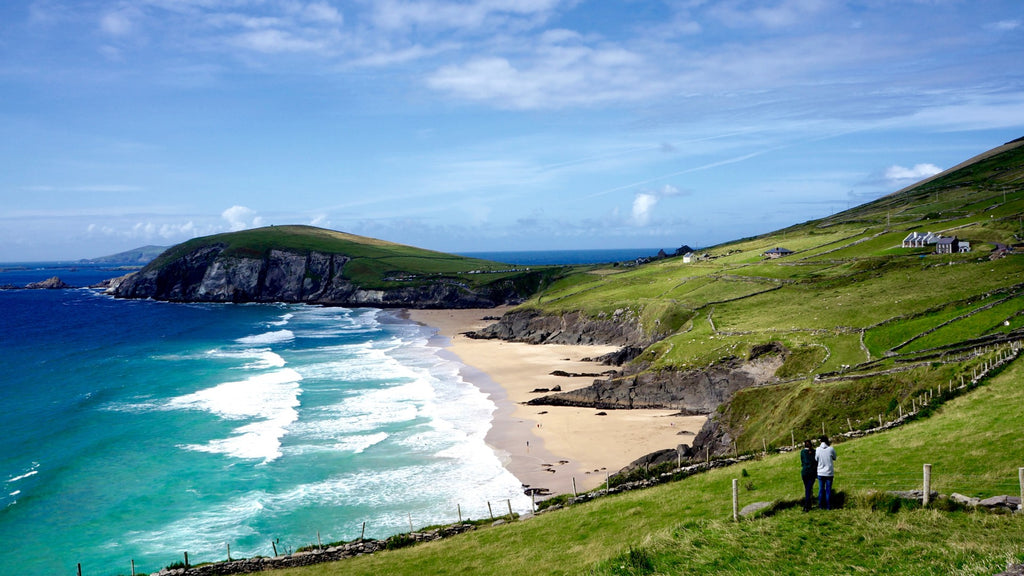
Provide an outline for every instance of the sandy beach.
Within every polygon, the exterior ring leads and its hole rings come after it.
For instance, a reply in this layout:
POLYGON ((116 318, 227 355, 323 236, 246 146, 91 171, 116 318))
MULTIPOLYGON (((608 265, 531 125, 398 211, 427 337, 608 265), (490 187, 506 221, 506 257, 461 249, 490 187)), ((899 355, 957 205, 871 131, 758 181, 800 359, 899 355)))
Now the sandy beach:
POLYGON ((673 410, 601 410, 571 407, 529 406, 522 403, 541 395, 532 391, 539 388, 570 390, 589 386, 595 377, 568 377, 550 375, 556 370, 572 373, 600 373, 612 368, 583 360, 616 350, 611 346, 534 345, 496 340, 474 340, 462 334, 494 322, 483 318, 500 316, 505 308, 464 310, 407 310, 408 318, 433 328, 449 342, 448 349, 469 367, 463 377, 491 395, 498 408, 487 441, 498 452, 506 466, 525 485, 535 488, 545 488, 556 494, 572 492, 573 478, 580 492, 603 484, 608 473, 614 473, 637 458, 654 451, 690 443, 705 421, 705 416, 676 416, 673 410))

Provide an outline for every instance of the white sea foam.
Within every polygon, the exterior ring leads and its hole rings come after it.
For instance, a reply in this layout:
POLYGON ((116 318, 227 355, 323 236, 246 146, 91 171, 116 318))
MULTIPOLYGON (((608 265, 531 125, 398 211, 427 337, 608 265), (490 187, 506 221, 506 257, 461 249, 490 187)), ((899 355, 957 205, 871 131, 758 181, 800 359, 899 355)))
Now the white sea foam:
MULTIPOLYGON (((384 431, 372 434, 360 435, 351 435, 343 437, 338 442, 319 444, 301 444, 284 448, 285 455, 305 455, 321 453, 345 453, 360 454, 371 447, 381 443, 389 438, 389 434, 384 431)), ((308 442, 317 438, 308 436, 302 439, 308 442)), ((324 438, 333 438, 326 435, 324 438)))
POLYGON ((294 317, 294 314, 289 312, 282 315, 279 320, 267 322, 267 325, 272 326, 283 326, 288 324, 290 320, 294 317))
POLYGON ((7 483, 11 483, 19 481, 30 477, 38 474, 38 470, 34 468, 38 467, 38 464, 35 464, 33 469, 21 475, 12 478, 6 481, 7 483))
POLYGON ((286 342, 294 340, 295 336, 291 330, 283 329, 244 337, 236 339, 236 343, 253 346, 263 346, 286 342))
POLYGON ((259 458, 269 462, 281 456, 280 440, 287 431, 287 427, 298 418, 301 375, 293 369, 285 368, 249 377, 241 381, 228 382, 190 394, 171 399, 168 403, 169 408, 207 411, 229 420, 254 420, 249 423, 235 429, 231 438, 215 439, 203 445, 187 445, 188 449, 206 452, 221 453, 239 458, 259 458))

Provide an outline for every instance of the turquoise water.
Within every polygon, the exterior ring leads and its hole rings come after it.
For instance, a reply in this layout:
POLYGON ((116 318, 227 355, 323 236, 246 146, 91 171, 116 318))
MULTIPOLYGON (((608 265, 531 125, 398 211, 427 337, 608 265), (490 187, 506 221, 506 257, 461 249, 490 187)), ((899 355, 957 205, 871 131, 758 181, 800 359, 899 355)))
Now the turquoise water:
MULTIPOLYGON (((0 290, 0 357, 4 370, 0 386, 4 408, 0 428, 0 540, 4 546, 2 574, 73 574, 79 562, 85 575, 128 574, 133 559, 139 572, 154 572, 188 555, 193 563, 226 559, 229 544, 233 558, 272 554, 272 541, 281 553, 316 542, 318 531, 323 542, 358 538, 366 521, 366 536, 380 538, 426 524, 456 521, 458 505, 464 517, 487 517, 487 503, 510 503, 518 511, 530 510, 530 499, 484 441, 494 407, 489 397, 460 376, 461 364, 442 354, 432 331, 384 311, 288 305, 191 305, 115 300, 89 290, 34 291, 0 290)), ((0 284, 17 282, 0 274, 0 284)))

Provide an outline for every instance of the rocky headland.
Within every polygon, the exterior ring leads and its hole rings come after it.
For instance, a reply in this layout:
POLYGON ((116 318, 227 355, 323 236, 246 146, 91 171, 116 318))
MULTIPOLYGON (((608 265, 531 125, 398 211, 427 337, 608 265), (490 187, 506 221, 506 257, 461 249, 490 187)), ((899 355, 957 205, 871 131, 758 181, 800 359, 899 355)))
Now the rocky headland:
POLYGON ((417 308, 487 308, 520 301, 522 297, 515 282, 499 281, 477 289, 451 278, 442 277, 415 281, 397 281, 385 288, 366 288, 352 281, 344 272, 351 258, 345 254, 271 249, 265 253, 250 256, 228 255, 225 243, 200 246, 171 262, 148 266, 113 283, 107 291, 120 298, 150 298, 158 300, 185 302, 280 302, 330 305, 417 308))

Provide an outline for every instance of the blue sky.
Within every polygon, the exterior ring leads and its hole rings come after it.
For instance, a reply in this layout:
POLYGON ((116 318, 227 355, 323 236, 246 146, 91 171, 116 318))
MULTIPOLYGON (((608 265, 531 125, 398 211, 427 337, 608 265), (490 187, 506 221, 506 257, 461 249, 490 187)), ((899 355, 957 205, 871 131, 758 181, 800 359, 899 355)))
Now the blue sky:
POLYGON ((1017 0, 765 0, 586 1, 582 0, 159 0, 111 1, 0 2, 0 262, 96 257, 148 244, 169 245, 200 235, 270 224, 310 224, 443 251, 705 246, 817 218, 886 194, 1024 134, 1024 4, 1017 0))

